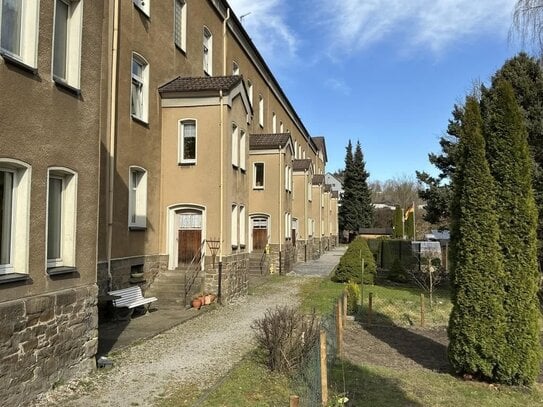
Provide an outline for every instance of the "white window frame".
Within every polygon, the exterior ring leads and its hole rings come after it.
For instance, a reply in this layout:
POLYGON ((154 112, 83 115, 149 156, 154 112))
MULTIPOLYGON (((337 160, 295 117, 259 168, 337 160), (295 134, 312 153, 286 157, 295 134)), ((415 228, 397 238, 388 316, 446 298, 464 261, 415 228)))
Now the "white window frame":
POLYGON ((289 166, 285 165, 284 170, 284 186, 286 191, 290 190, 289 189, 289 183, 288 178, 289 180, 288 171, 288 167, 289 166))
POLYGON ((83 0, 55 0, 53 39, 52 54, 52 62, 51 67, 53 80, 58 83, 67 85, 75 89, 80 89, 81 49, 82 37, 83 15, 83 0), (56 44, 57 26, 57 15, 59 2, 65 4, 68 9, 68 14, 66 24, 66 43, 61 45, 64 47, 64 74, 55 70, 55 62, 59 55, 56 48, 61 44, 56 44))
POLYGON ((234 250, 238 247, 238 208, 237 204, 233 203, 232 205, 231 218, 231 245, 234 250))
POLYGON ((280 133, 283 133, 284 131, 284 126, 282 121, 280 121, 280 127, 279 125, 280 131, 280 133))
POLYGON ((148 173, 146 169, 138 166, 129 166, 129 177, 128 182, 129 194, 128 217, 128 225, 130 229, 143 229, 147 227, 147 185, 148 173), (140 178, 138 184, 134 186, 134 174, 139 174, 140 178))
POLYGON ((247 228, 246 229, 247 221, 246 206, 242 204, 239 207, 239 242, 240 248, 244 248, 246 246, 246 242, 247 228))
POLYGON ((297 159, 299 158, 298 153, 298 143, 295 139, 294 144, 294 158, 297 159))
POLYGON ((0 158, 0 171, 12 173, 12 182, 10 196, 11 200, 10 204, 11 213, 9 219, 1 220, 2 222, 9 221, 10 226, 9 237, 9 247, 6 248, 9 252, 9 262, 0 265, 0 275, 13 273, 28 274, 29 266, 28 267, 29 248, 30 202, 31 174, 31 167, 27 164, 20 161, 7 158, 0 158))
POLYGON ((178 164, 197 164, 198 148, 198 125, 196 119, 187 118, 179 120, 178 125, 178 164), (194 124, 194 128, 195 148, 194 158, 184 158, 185 153, 184 149, 185 131, 184 125, 189 123, 194 124))
POLYGON ((253 164, 253 189, 263 190, 265 187, 265 163, 263 162, 256 162, 254 163, 253 164), (262 184, 261 186, 257 185, 257 165, 261 165, 262 167, 262 184))
POLYGON ((50 167, 48 170, 47 183, 47 197, 46 246, 46 268, 65 267, 75 267, 76 250, 77 200, 77 192, 78 174, 70 169, 63 167, 50 167), (49 244, 49 234, 51 226, 49 216, 50 183, 51 179, 58 179, 62 180, 61 201, 60 228, 59 234, 60 256, 55 258, 49 258, 48 252, 49 244))
POLYGON ((204 26, 203 31, 203 70, 206 75, 213 76, 213 36, 209 28, 204 26))
POLYGON ((239 64, 235 61, 233 61, 232 64, 232 75, 240 75, 240 71, 239 64))
POLYGON ((252 82, 249 80, 247 80, 247 91, 249 99, 252 108, 253 104, 253 90, 254 90, 252 82))
POLYGON ((150 4, 151 0, 133 0, 133 4, 140 10, 148 17, 150 16, 150 4))
POLYGON ((272 112, 272 133, 277 133, 277 117, 275 112, 272 112))
POLYGON ((142 56, 136 53, 132 53, 131 66, 131 97, 130 101, 131 105, 131 117, 146 123, 148 122, 149 98, 149 64, 142 56), (141 88, 139 98, 138 96, 141 112, 134 112, 133 102, 134 103, 134 85, 137 85, 141 88), (141 76, 134 74, 133 69, 134 62, 135 62, 142 67, 142 74, 141 76))
POLYGON ((37 66, 38 33, 39 31, 39 1, 33 0, 21 0, 21 18, 19 30, 19 48, 18 52, 13 52, 2 46, 2 14, 4 1, 0 0, 0 54, 5 58, 22 64, 35 70, 37 66))
POLYGON ((292 167, 289 166, 288 173, 289 191, 290 192, 294 191, 293 190, 293 172, 292 167))
POLYGON ((262 95, 259 95, 259 125, 262 127, 264 127, 264 99, 262 95))
POLYGON ((246 133, 243 129, 240 129, 240 147, 239 151, 240 161, 240 168, 242 171, 246 171, 246 166, 247 158, 246 156, 247 152, 247 148, 246 144, 247 140, 246 133))
POLYGON ((308 186, 308 201, 312 202, 312 183, 313 182, 309 181, 308 186))
POLYGON ((231 141, 232 165, 236 168, 240 167, 239 166, 239 130, 238 126, 234 123, 232 123, 231 141))
POLYGON ((187 7, 186 0, 174 0, 174 31, 173 35, 174 39, 174 44, 180 49, 184 52, 186 52, 187 22, 187 7))

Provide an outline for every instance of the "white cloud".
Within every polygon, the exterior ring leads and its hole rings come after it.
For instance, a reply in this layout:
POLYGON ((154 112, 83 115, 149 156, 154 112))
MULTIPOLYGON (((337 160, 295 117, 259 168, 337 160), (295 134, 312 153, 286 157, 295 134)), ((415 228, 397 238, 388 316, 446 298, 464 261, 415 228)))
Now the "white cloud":
POLYGON ((290 59, 296 56, 298 45, 298 40, 292 29, 287 25, 285 15, 288 4, 288 0, 230 0, 229 3, 238 18, 248 13, 242 20, 242 24, 259 50, 267 60, 278 53, 286 57, 285 60, 290 59))
POLYGON ((332 47, 341 46, 345 52, 354 51, 387 39, 393 35, 397 38, 401 38, 399 45, 409 48, 427 48, 437 53, 441 52, 448 46, 455 42, 464 40, 470 36, 489 33, 498 34, 506 34, 511 22, 512 7, 517 0, 345 0, 333 2, 326 0, 319 0, 315 10, 321 10, 319 19, 327 31, 332 47))

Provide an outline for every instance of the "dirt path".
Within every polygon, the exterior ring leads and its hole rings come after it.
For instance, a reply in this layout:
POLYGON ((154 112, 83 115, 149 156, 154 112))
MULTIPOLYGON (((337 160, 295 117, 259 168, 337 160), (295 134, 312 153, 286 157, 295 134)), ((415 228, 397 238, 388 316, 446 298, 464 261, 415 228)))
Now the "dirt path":
POLYGON ((87 378, 61 386, 45 395, 39 402, 38 406, 146 406, 153 405, 157 397, 165 394, 173 383, 180 385, 195 385, 204 388, 211 386, 232 368, 255 344, 254 335, 250 327, 252 322, 263 315, 266 309, 280 305, 296 305, 298 300, 297 293, 300 285, 303 280, 299 278, 289 278, 269 289, 264 294, 248 296, 234 304, 219 308, 150 339, 122 350, 114 356, 115 367, 107 370, 101 370, 87 378))

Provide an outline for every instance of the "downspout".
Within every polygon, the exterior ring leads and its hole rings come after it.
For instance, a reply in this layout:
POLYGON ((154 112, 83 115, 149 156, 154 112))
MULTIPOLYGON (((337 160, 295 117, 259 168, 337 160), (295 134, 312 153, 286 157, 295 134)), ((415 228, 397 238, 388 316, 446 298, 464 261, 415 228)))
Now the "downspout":
POLYGON ((223 22, 223 75, 226 76, 227 74, 227 23, 230 18, 230 8, 227 8, 226 15, 226 17, 223 22))
MULTIPOLYGON (((279 189, 278 194, 279 206, 278 204, 279 210, 279 215, 278 219, 279 229, 278 227, 279 233, 279 252, 281 252, 282 248, 282 220, 283 222, 282 213, 282 178, 283 170, 282 159, 281 146, 279 146, 279 189)), ((281 267, 281 265, 278 266, 281 267)))
POLYGON ((111 79, 109 93, 110 91, 109 132, 109 154, 107 167, 108 171, 107 186, 107 203, 108 207, 107 214, 107 257, 108 289, 111 290, 112 286, 111 260, 112 256, 113 226, 113 214, 115 163, 116 133, 116 102, 118 51, 119 12, 119 0, 114 0, 113 11, 113 28, 111 48, 111 79))
POLYGON ((219 89, 220 107, 220 121, 219 125, 220 129, 220 152, 219 150, 220 158, 220 182, 219 186, 220 192, 220 208, 219 231, 219 253, 218 276, 218 299, 219 303, 222 303, 222 274, 223 242, 223 231, 224 209, 224 152, 224 130, 223 91, 219 89))
POLYGON ((307 245, 309 241, 308 224, 307 212, 308 202, 308 172, 306 169, 304 172, 304 231, 305 235, 304 254, 304 262, 308 261, 307 260, 307 245))

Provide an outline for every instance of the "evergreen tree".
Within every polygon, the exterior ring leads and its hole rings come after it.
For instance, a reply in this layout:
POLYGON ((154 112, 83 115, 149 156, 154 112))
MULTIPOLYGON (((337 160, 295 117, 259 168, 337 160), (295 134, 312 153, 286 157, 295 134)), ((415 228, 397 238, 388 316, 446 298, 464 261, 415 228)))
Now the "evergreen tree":
POLYGON ((403 239, 404 235, 403 211, 402 210, 400 206, 396 206, 394 214, 393 235, 394 239, 395 238, 403 239))
POLYGON ((506 322, 503 305, 504 291, 504 274, 498 238, 499 233, 497 216, 495 212, 495 187, 485 155, 485 147, 482 131, 482 121, 478 101, 471 96, 466 99, 465 111, 461 127, 456 169, 453 178, 453 199, 451 207, 451 282, 453 307, 450 318, 448 332, 450 341, 448 351, 449 360, 454 370, 460 374, 470 374, 480 379, 497 380, 496 372, 502 370, 500 365, 506 340, 505 336, 506 322))
POLYGON ((500 232, 499 241, 503 258, 505 277, 505 285, 504 310, 507 322, 507 343, 497 374, 499 381, 514 384, 531 384, 540 372, 541 355, 538 320, 540 314, 537 299, 538 282, 537 249, 536 229, 537 225, 537 213, 532 186, 532 162, 527 142, 527 134, 521 110, 515 99, 514 91, 510 83, 497 78, 493 83, 492 88, 485 92, 482 104, 485 114, 485 130, 486 154, 491 173, 496 183, 496 210, 500 232))
POLYGON ((358 222, 357 224, 358 214, 355 197, 354 186, 355 181, 353 178, 353 157, 351 140, 349 140, 346 150, 345 164, 343 188, 344 192, 339 210, 338 217, 339 229, 343 231, 358 231, 358 222))
POLYGON ((414 226, 414 216, 413 212, 410 212, 404 224, 404 232, 408 240, 415 240, 414 226))
POLYGON ((354 181, 353 183, 353 187, 356 203, 358 213, 357 222, 359 228, 367 228, 372 227, 374 215, 374 210, 371 199, 371 191, 368 185, 368 180, 369 174, 365 169, 365 164, 361 147, 360 142, 357 141, 353 160, 352 175, 354 181))

